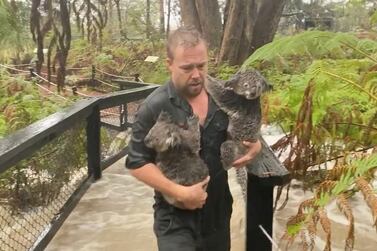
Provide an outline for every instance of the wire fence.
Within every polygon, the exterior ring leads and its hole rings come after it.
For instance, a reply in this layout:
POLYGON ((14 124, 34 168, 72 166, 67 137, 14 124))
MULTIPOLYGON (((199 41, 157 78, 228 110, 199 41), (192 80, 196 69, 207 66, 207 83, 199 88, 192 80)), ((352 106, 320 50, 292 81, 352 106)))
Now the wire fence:
MULTIPOLYGON (((86 142, 86 121, 82 120, 79 124, 66 131, 38 150, 30 157, 19 162, 5 171, 0 173, 0 250, 33 250, 41 239, 43 239, 60 217, 68 200, 78 191, 88 177, 86 142)), ((106 162, 105 165, 117 159, 125 150, 129 140, 130 133, 127 129, 134 120, 134 115, 141 100, 129 103, 125 100, 124 104, 118 104, 100 111, 100 160, 106 162)), ((46 93, 65 100, 71 100, 67 94, 62 95, 57 92, 58 85, 47 79, 46 74, 38 74, 31 70, 30 71, 14 68, 20 66, 0 65, 12 74, 22 73, 32 78, 31 82, 46 93)), ((118 75, 110 74, 106 80, 91 77, 90 81, 94 79, 98 85, 104 86, 111 91, 125 89, 119 84, 113 84, 112 78, 121 79, 118 75)), ((88 98, 95 96, 93 92, 87 93, 85 89, 72 89, 67 89, 70 94, 88 98)), ((72 68, 71 71, 88 71, 89 67, 84 68, 72 68)), ((127 82, 132 77, 123 79, 127 82)), ((25 67, 30 65, 21 65, 25 67)))
POLYGON ((34 246, 44 235, 50 228, 55 219, 59 217, 63 206, 82 182, 87 177, 88 173, 86 165, 86 143, 84 125, 80 123, 65 132, 43 147, 31 157, 19 162, 15 165, 0 175, 0 250, 33 250, 34 246))

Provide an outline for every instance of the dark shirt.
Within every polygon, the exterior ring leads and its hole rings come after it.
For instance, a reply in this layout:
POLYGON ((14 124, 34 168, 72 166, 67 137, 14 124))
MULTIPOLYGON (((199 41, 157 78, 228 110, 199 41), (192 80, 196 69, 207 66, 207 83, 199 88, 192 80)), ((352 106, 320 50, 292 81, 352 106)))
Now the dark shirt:
MULTIPOLYGON (((229 221, 232 209, 232 198, 229 189, 227 172, 223 169, 220 158, 220 146, 226 139, 227 135, 228 119, 225 113, 219 109, 209 95, 208 113, 204 124, 201 128, 201 146, 200 155, 209 168, 210 181, 207 188, 208 196, 205 206, 200 211, 203 225, 202 232, 205 235, 209 235, 224 227, 229 221)), ((176 90, 171 81, 155 90, 141 105, 136 115, 132 130, 132 136, 129 145, 129 151, 125 166, 130 169, 135 169, 149 163, 155 163, 156 153, 151 149, 145 146, 144 139, 150 129, 154 124, 162 110, 168 112, 176 123, 184 125, 187 123, 187 118, 193 115, 192 109, 188 102, 177 94, 176 90)), ((155 200, 157 205, 165 203, 160 193, 156 191, 155 200)))

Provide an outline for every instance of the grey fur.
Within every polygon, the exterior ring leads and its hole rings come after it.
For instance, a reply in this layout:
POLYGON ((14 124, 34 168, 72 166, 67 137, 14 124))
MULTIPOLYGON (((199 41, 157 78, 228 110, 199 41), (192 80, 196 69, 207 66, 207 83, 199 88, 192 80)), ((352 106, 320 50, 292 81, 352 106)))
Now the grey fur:
POLYGON ((236 73, 234 77, 227 81, 220 81, 208 76, 206 88, 220 108, 229 116, 229 126, 228 131, 231 138, 222 144, 221 149, 221 154, 224 167, 227 171, 231 167, 231 163, 236 159, 244 154, 247 149, 243 146, 242 141, 247 141, 254 142, 260 137, 261 115, 260 94, 272 88, 258 71, 254 70, 247 70, 236 73))
MULTIPOLYGON (((199 120, 197 115, 187 119, 187 128, 182 128, 175 123, 167 112, 162 111, 159 116, 156 122, 147 135, 144 140, 147 147, 154 149, 157 153, 156 161, 163 174, 169 179, 181 185, 189 186, 204 180, 209 175, 209 171, 207 166, 199 156, 200 144, 200 129, 199 120)), ((177 205, 177 202, 165 195, 163 195, 164 197, 170 204, 177 205)))
POLYGON ((237 176, 245 197, 246 191, 246 181, 248 172, 262 178, 274 176, 282 176, 286 177, 289 173, 277 158, 267 144, 260 135, 261 119, 261 111, 260 96, 262 93, 272 89, 271 85, 269 85, 264 77, 257 71, 253 69, 248 69, 236 73, 230 80, 226 81, 218 80, 209 76, 206 82, 206 88, 216 103, 229 117, 229 126, 228 131, 230 139, 224 142, 221 147, 221 156, 224 168, 227 170, 232 167, 232 163, 237 159, 246 153, 246 148, 241 141, 247 141, 254 142, 259 139, 262 144, 262 150, 256 157, 247 167, 247 172, 242 169, 237 170, 237 176))

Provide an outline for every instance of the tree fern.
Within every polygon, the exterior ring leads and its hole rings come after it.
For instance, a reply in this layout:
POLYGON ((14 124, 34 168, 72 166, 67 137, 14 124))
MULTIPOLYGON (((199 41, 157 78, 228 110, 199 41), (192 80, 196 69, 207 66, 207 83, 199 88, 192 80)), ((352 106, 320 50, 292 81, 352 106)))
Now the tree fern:
POLYGON ((377 42, 370 40, 361 40, 350 34, 315 31, 309 31, 290 37, 281 38, 257 50, 245 63, 242 67, 253 67, 261 70, 274 86, 274 91, 266 95, 267 111, 264 112, 267 123, 280 125, 287 134, 272 147, 277 151, 289 150, 284 163, 296 178, 315 186, 314 197, 300 205, 297 214, 287 224, 287 231, 283 236, 290 244, 299 235, 304 248, 311 248, 311 234, 316 233, 315 227, 318 219, 327 236, 325 250, 331 250, 331 223, 326 213, 326 208, 329 203, 336 200, 340 211, 345 215, 349 223, 346 245, 346 250, 352 250, 354 242, 354 220, 351 207, 347 198, 359 190, 363 192, 366 203, 371 209, 373 217, 372 225, 377 223, 377 199, 372 187, 366 185, 373 179, 371 172, 377 170, 377 153, 367 156, 353 153, 362 152, 377 145, 377 42), (314 178, 314 174, 306 175, 309 168, 325 163, 330 160, 335 160, 336 164, 334 170, 320 170, 318 174, 328 173, 314 178))

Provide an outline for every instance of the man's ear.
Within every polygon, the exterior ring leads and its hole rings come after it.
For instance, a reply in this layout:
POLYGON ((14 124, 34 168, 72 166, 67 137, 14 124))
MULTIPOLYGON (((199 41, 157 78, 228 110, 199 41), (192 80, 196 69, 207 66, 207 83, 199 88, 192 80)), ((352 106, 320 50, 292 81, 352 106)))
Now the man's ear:
POLYGON ((171 68, 173 61, 174 60, 170 58, 166 58, 166 59, 165 63, 166 61, 166 66, 169 71, 171 72, 171 68))
POLYGON ((239 74, 232 77, 232 78, 225 82, 224 87, 227 89, 233 90, 235 86, 238 82, 240 78, 239 74))

